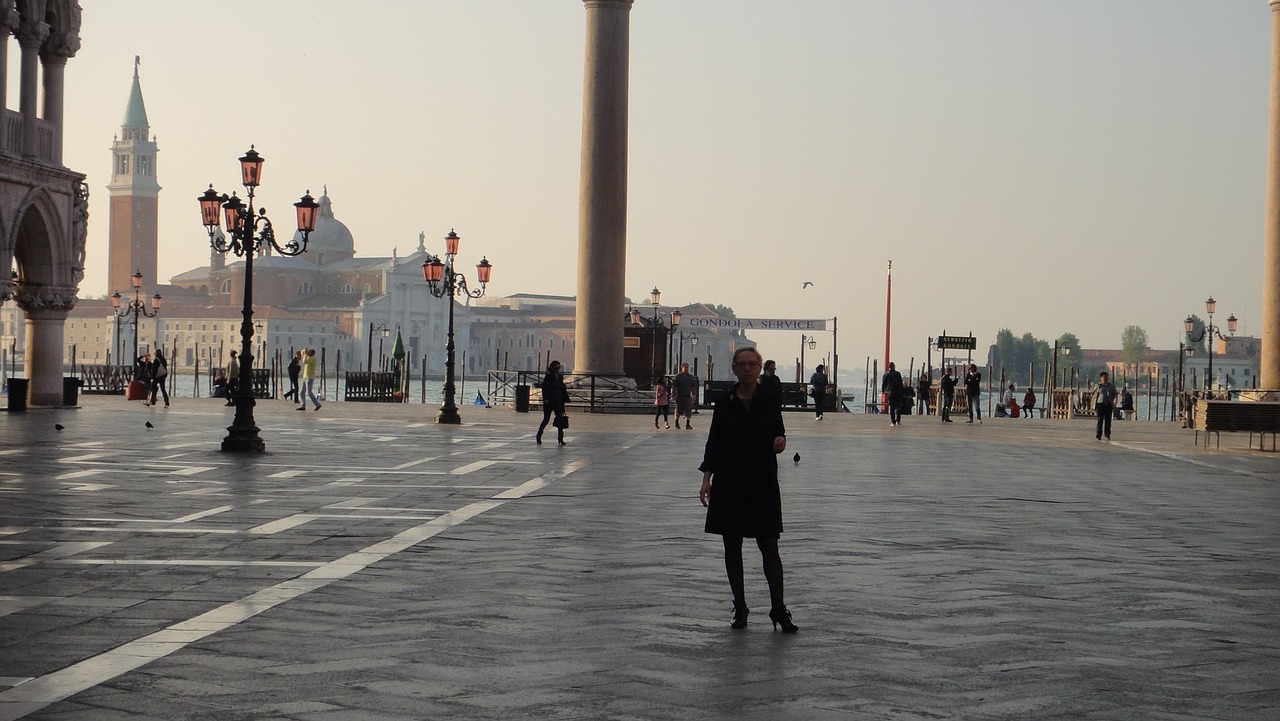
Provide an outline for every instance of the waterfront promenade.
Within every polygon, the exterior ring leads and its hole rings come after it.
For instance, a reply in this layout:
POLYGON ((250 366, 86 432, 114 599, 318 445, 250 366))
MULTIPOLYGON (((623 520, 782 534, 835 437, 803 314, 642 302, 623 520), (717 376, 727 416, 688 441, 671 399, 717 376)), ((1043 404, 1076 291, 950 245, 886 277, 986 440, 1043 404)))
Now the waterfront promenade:
POLYGON ((653 430, 650 417, 573 414, 567 447, 532 442, 538 415, 464 406, 462 427, 435 426, 432 406, 335 403, 304 413, 281 401, 259 401, 256 414, 269 453, 231 456, 217 450, 233 414, 218 400, 177 400, 171 409, 144 408, 115 397, 86 397, 81 408, 0 415, 0 719, 115 720, 701 719, 790 720, 954 719, 1275 720, 1280 709, 1280 455, 1245 450, 1245 436, 1223 435, 1221 451, 1193 447, 1191 434, 1170 423, 1115 422, 1113 443, 1096 442, 1089 422, 1025 419, 947 424, 911 416, 895 429, 882 416, 786 414, 790 443, 781 463, 788 603, 801 630, 793 636, 772 632, 757 553, 746 549, 750 626, 733 632, 719 539, 703 533, 697 470, 710 413, 695 416, 695 430, 653 430))

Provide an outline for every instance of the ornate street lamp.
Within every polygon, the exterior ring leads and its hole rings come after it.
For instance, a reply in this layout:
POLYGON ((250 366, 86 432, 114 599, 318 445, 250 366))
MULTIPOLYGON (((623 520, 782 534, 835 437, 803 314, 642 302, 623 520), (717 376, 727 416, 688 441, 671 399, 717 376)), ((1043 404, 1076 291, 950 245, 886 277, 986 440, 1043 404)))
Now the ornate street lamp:
POLYGON ((1213 344, 1215 337, 1224 341, 1234 336, 1237 329, 1238 320, 1233 314, 1227 319, 1228 327, 1228 335, 1223 335, 1220 328, 1213 324, 1213 318, 1216 308, 1216 302, 1211 295, 1206 301, 1206 309, 1210 321, 1201 329, 1200 333, 1195 334, 1195 320, 1189 315, 1184 321, 1184 329, 1188 339, 1192 344, 1199 343, 1207 339, 1208 353, 1208 368, 1205 386, 1206 391, 1211 389, 1215 380, 1213 373, 1213 344))
POLYGON ((118 291, 114 292, 111 297, 111 302, 116 320, 117 336, 119 328, 120 321, 129 316, 133 315, 133 344, 131 365, 136 362, 138 346, 138 332, 139 316, 150 318, 155 317, 160 312, 161 296, 157 293, 150 298, 151 312, 148 311, 141 295, 143 276, 140 271, 136 271, 132 278, 134 297, 127 306, 123 306, 123 298, 118 291))
POLYGON ((368 351, 367 368, 371 373, 374 369, 372 362, 373 357, 372 352, 372 342, 374 333, 380 333, 379 344, 379 359, 381 364, 383 347, 382 344, 384 339, 390 335, 390 328, 384 323, 377 327, 371 321, 369 325, 368 344, 368 351))
POLYGON ((476 265, 477 279, 481 287, 471 291, 463 274, 454 270, 455 259, 459 248, 460 238, 452 229, 445 239, 445 256, 443 260, 438 256, 429 255, 423 264, 423 274, 432 295, 438 298, 444 297, 448 298, 448 317, 446 355, 446 381, 444 387, 444 401, 435 419, 439 424, 460 424, 461 420, 455 401, 455 377, 454 298, 459 295, 475 298, 481 298, 491 277, 492 265, 485 257, 476 265))
POLYGON ((797 371, 797 383, 804 383, 805 359, 805 348, 812 350, 816 348, 816 338, 813 336, 802 334, 800 348, 799 365, 797 371))
POLYGON ((265 209, 254 207, 255 188, 260 184, 263 159, 252 146, 240 160, 243 184, 247 191, 247 205, 233 193, 230 197, 216 192, 211 185, 199 199, 202 221, 207 230, 212 249, 223 254, 230 252, 244 258, 245 266, 241 331, 240 378, 234 397, 235 416, 221 447, 222 451, 266 451, 254 418, 253 369, 252 342, 254 327, 252 319, 253 259, 259 253, 273 248, 282 255, 295 256, 305 252, 309 235, 314 229, 319 206, 308 192, 295 204, 298 234, 282 246, 277 240, 265 209), (220 223, 225 216, 227 235, 218 232, 220 223))

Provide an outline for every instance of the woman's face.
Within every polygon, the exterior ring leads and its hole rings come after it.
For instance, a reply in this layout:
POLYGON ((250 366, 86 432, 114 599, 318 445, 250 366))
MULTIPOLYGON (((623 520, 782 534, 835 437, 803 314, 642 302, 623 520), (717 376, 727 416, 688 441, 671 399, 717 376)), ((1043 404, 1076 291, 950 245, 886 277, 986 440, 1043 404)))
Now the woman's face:
POLYGON ((740 382, 749 383, 757 382, 762 369, 762 358, 757 354, 746 352, 737 355, 732 364, 732 371, 740 382))

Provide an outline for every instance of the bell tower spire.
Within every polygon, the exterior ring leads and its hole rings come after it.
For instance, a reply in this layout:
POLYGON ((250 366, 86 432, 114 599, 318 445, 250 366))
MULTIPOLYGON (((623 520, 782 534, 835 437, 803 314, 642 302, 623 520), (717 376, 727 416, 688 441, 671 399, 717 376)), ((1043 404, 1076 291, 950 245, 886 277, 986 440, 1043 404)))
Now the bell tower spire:
POLYGON ((135 56, 133 79, 120 134, 113 139, 111 180, 107 187, 110 199, 109 224, 108 293, 131 288, 131 277, 135 271, 141 272, 148 285, 158 284, 157 269, 158 234, 158 194, 161 188, 157 183, 156 158, 158 150, 155 140, 151 135, 139 79, 140 57, 135 56))

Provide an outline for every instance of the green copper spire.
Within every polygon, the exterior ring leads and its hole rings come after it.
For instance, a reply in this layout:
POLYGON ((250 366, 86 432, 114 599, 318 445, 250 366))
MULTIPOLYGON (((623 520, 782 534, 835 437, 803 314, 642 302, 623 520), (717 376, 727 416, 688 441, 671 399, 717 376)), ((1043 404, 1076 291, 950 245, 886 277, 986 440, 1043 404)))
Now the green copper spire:
POLYGON ((138 67, 140 63, 140 57, 135 55, 135 65, 132 86, 123 123, 124 127, 133 127, 148 128, 149 126, 139 80, 138 67))

